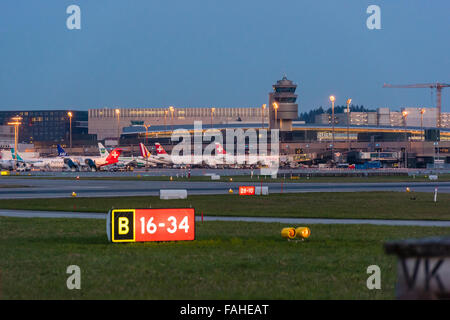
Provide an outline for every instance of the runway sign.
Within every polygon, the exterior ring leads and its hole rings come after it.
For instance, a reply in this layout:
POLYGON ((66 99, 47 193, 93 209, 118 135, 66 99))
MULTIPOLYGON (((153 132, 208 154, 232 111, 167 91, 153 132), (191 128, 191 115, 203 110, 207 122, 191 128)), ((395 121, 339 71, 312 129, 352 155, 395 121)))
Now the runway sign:
POLYGON ((107 228, 108 240, 114 243, 119 242, 139 242, 162 241, 187 241, 195 239, 195 210, 191 208, 173 208, 169 209, 117 209, 109 212, 107 220, 107 228))
POLYGON ((240 186, 239 189, 239 195, 255 195, 255 187, 253 186, 240 186))

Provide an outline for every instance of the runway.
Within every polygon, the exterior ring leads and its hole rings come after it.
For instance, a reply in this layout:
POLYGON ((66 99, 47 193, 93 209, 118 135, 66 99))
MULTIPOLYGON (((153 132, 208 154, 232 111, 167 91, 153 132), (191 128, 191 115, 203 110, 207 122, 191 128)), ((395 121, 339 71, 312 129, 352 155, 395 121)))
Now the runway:
MULTIPOLYGON (((204 218, 204 222, 213 221, 232 221, 269 223, 292 224, 303 224, 307 225, 316 224, 342 224, 349 225, 366 224, 373 225, 396 226, 410 226, 433 227, 450 227, 450 221, 420 220, 396 220, 362 219, 333 219, 311 218, 288 218, 266 217, 232 217, 208 216, 204 218)), ((106 219, 106 213, 92 213, 70 212, 44 211, 20 210, 6 210, 0 209, 0 216, 8 217, 31 218, 69 218, 92 219, 106 219)), ((196 217, 197 222, 201 222, 201 217, 196 217)))
MULTIPOLYGON (((189 195, 200 195, 227 194, 230 188, 237 194, 240 185, 261 187, 261 182, 189 182, 167 181, 137 181, 68 179, 70 180, 46 179, 16 178, 5 180, 12 188, 0 188, 0 199, 54 198, 71 197, 73 191, 80 197, 106 197, 129 196, 158 196, 161 189, 186 189, 189 195), (12 187, 15 185, 27 187, 12 187)), ((356 183, 273 183, 263 181, 262 186, 269 186, 269 193, 341 192, 404 191, 408 186, 412 191, 421 192, 433 192, 437 186, 440 193, 450 193, 450 182, 428 182, 356 183)))

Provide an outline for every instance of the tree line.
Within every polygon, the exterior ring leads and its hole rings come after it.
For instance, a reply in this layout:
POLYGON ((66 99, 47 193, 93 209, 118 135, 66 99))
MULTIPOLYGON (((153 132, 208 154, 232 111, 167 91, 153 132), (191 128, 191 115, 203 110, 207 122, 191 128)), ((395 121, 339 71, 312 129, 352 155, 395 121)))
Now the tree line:
MULTIPOLYGON (((321 105, 319 108, 313 109, 308 112, 304 112, 299 114, 299 120, 305 121, 307 123, 314 123, 315 121, 315 116, 321 114, 325 113, 332 114, 332 108, 324 109, 321 105)), ((362 105, 350 105, 349 110, 350 108, 350 112, 376 112, 376 110, 368 109, 366 108, 362 105)), ((334 110, 335 114, 342 113, 344 113, 347 108, 346 104, 341 106, 335 106, 334 110)))

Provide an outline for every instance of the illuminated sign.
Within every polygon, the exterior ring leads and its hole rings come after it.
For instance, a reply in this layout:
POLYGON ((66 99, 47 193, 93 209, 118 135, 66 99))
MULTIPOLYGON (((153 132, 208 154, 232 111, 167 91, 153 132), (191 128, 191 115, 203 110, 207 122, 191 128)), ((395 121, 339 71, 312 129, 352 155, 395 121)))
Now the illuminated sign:
POLYGON ((255 187, 253 186, 240 186, 239 189, 239 195, 255 195, 255 187))
MULTIPOLYGON (((322 141, 328 141, 332 140, 333 136, 332 132, 324 131, 320 131, 318 132, 317 133, 317 140, 322 141)), ((335 132, 334 136, 334 140, 344 141, 347 140, 347 133, 341 132, 335 132)), ((353 141, 357 141, 358 135, 355 133, 349 133, 349 137, 348 138, 353 141)))
POLYGON ((107 229, 108 239, 112 242, 137 242, 160 241, 183 241, 195 239, 195 210, 191 208, 177 208, 175 209, 116 209, 109 212, 107 220, 107 229))

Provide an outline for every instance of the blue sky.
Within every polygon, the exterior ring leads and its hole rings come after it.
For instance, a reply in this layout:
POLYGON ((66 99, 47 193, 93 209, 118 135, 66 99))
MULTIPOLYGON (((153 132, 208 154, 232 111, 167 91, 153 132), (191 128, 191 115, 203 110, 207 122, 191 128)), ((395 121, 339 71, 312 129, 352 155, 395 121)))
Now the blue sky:
MULTIPOLYGON (((354 103, 370 107, 431 106, 436 102, 429 89, 381 89, 383 83, 399 83, 450 82, 450 0, 396 0, 383 1, 345 0, 288 0, 230 0, 224 1, 202 0, 48 0, 44 1, 2 0, 0 6, 0 105, 3 110, 76 108, 80 110, 103 107, 217 106, 257 106, 266 103, 272 84, 286 73, 298 86, 300 112, 319 106, 328 106, 328 95, 335 94, 338 106, 351 97, 354 103), (68 30, 66 26, 66 9, 71 3, 81 7, 81 30, 68 30), (367 7, 373 4, 381 7, 381 30, 370 30, 366 27, 367 7)), ((450 112, 450 88, 443 90, 443 111, 450 112)))

